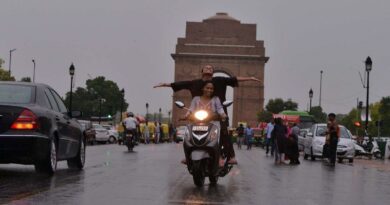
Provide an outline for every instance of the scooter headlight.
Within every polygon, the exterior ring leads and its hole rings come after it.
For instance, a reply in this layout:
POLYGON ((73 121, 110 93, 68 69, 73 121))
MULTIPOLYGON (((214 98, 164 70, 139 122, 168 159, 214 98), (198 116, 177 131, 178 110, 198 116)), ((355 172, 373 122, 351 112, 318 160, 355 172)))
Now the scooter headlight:
POLYGON ((208 112, 207 112, 204 110, 200 110, 196 112, 195 111, 194 117, 195 115, 195 118, 201 121, 202 121, 208 117, 208 112))

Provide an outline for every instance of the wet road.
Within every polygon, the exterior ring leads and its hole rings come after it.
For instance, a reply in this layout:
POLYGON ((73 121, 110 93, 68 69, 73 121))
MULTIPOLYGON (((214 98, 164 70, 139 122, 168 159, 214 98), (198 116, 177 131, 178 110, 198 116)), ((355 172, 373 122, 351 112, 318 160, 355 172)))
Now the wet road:
POLYGON ((10 165, 0 165, 0 204, 65 204, 96 204, 101 205, 132 204, 136 205, 171 204, 279 204, 327 205, 332 204, 388 204, 390 200, 390 170, 371 166, 367 166, 358 161, 354 164, 337 164, 335 168, 324 166, 321 161, 307 161, 301 160, 302 164, 298 166, 275 166, 271 157, 266 157, 263 149, 255 148, 250 151, 244 150, 236 150, 239 165, 232 169, 229 175, 220 179, 216 187, 208 186, 208 180, 203 188, 196 188, 184 165, 179 163, 183 156, 181 144, 138 145, 133 153, 126 152, 124 146, 112 145, 101 145, 87 147, 87 161, 85 169, 81 172, 68 170, 65 162, 60 162, 58 172, 52 177, 36 174, 32 166, 10 165))

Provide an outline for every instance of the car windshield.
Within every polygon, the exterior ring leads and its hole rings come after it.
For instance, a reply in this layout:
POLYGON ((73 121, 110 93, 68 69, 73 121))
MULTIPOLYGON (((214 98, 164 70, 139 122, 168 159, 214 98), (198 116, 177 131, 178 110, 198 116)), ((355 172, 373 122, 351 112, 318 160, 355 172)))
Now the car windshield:
POLYGON ((35 87, 23 85, 18 85, 0 84, 0 103, 24 104, 32 103, 33 89, 35 87))
POLYGON ((101 125, 97 124, 93 124, 93 128, 98 129, 106 129, 101 125))
POLYGON ((315 135, 318 136, 325 136, 326 134, 327 128, 324 124, 323 126, 317 126, 316 133, 315 135))
MULTIPOLYGON (((340 132, 341 138, 351 139, 351 136, 349 132, 345 127, 341 126, 340 127, 340 132)), ((325 136, 327 129, 328 128, 324 125, 322 126, 317 126, 316 135, 317 136, 325 136)))

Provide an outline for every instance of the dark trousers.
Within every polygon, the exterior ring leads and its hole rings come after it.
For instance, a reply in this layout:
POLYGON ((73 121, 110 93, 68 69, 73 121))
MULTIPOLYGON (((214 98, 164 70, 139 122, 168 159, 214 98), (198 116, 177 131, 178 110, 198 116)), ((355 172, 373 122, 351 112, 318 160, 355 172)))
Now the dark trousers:
POLYGON ((274 153, 274 151, 275 147, 272 139, 270 138, 266 138, 266 154, 270 153, 269 152, 269 148, 271 145, 271 155, 275 154, 274 153))
POLYGON ((225 156, 226 157, 230 159, 231 158, 235 157, 235 154, 233 146, 232 140, 228 133, 228 119, 225 120, 227 121, 222 121, 220 122, 221 128, 221 134, 220 138, 221 142, 221 146, 223 146, 222 152, 225 156))
POLYGON ((330 162, 330 163, 335 164, 336 160, 338 139, 337 136, 331 136, 330 141, 330 145, 329 143, 328 149, 329 153, 328 154, 330 162))

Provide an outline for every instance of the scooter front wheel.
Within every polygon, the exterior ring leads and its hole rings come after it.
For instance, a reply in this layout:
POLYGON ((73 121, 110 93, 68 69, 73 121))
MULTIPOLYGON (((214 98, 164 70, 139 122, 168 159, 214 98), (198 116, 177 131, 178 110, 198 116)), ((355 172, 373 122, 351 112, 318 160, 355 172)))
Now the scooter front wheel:
POLYGON ((203 186, 205 181, 205 177, 202 169, 202 165, 201 161, 193 161, 193 165, 192 166, 193 172, 192 172, 194 184, 198 187, 202 187, 203 186))
POLYGON ((209 176, 209 180, 211 185, 216 185, 218 181, 219 177, 217 176, 209 176))

